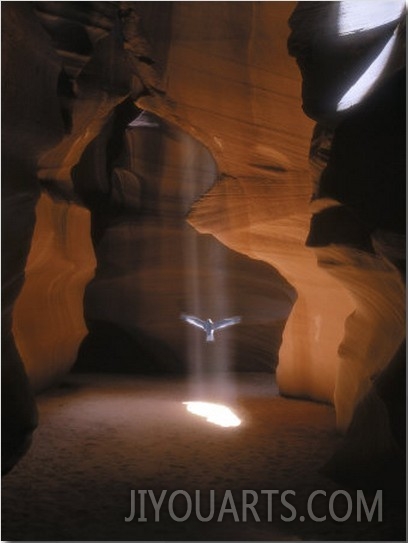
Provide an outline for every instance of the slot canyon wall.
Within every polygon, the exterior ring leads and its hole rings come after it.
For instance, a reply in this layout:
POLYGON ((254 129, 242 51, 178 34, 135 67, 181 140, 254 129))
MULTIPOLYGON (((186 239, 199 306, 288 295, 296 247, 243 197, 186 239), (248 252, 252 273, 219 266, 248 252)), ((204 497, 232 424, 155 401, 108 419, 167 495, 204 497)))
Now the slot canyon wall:
POLYGON ((85 313, 90 332, 80 350, 76 367, 78 371, 98 371, 131 372, 235 370, 269 370, 273 367, 283 324, 292 307, 293 291, 271 267, 230 250, 210 235, 200 235, 186 220, 192 204, 211 188, 217 177, 216 164, 206 148, 186 133, 156 116, 145 111, 136 117, 134 109, 125 104, 122 111, 116 110, 117 117, 128 116, 122 150, 115 161, 105 185, 111 187, 106 196, 105 212, 99 215, 100 193, 93 180, 101 180, 104 172, 96 172, 93 167, 101 162, 95 157, 107 155, 107 140, 103 137, 94 140, 73 172, 79 193, 88 204, 94 217, 94 235, 98 264, 97 274, 86 290, 85 313), (222 333, 215 342, 203 342, 202 332, 179 320, 182 313, 204 316, 210 315, 217 320, 229 315, 241 315, 242 323, 222 333))
POLYGON ((143 87, 124 58, 123 45, 119 39, 117 6, 102 2, 78 8, 67 3, 27 2, 16 4, 8 2, 2 5, 2 84, 3 136, 2 140, 3 174, 2 185, 3 309, 2 364, 3 408, 3 471, 7 471, 29 445, 31 432, 38 424, 32 390, 40 390, 56 382, 74 363, 79 343, 86 333, 82 301, 84 287, 93 275, 95 259, 90 236, 90 215, 73 190, 71 171, 89 142, 99 133, 115 106, 133 92, 139 93, 143 87))
MULTIPOLYGON (((26 446, 36 422, 32 389, 39 390, 55 382, 74 365, 79 350, 77 369, 98 370, 98 360, 111 372, 109 344, 121 345, 119 370, 184 371, 197 351, 197 336, 178 318, 181 312, 243 315, 243 322, 224 334, 218 355, 230 352, 234 369, 261 370, 276 367, 274 354, 279 348, 278 381, 281 393, 335 404, 339 430, 348 431, 343 447, 327 469, 337 471, 360 453, 357 440, 372 435, 371 470, 402 455, 403 392, 400 388, 404 350, 404 231, 405 149, 401 75, 404 61, 402 15, 358 42, 346 38, 336 46, 327 41, 337 33, 336 2, 246 2, 160 2, 96 2, 71 5, 67 2, 3 3, 3 282, 3 384, 8 395, 3 408, 6 462, 10 467, 26 446), (336 103, 365 64, 373 60, 395 30, 399 37, 388 68, 361 103, 343 113, 336 112, 336 103), (227 306, 220 304, 218 291, 228 291, 227 306), (346 73, 348 81, 338 80, 338 73, 346 73)), ((368 461, 354 461, 357 470, 368 461)))

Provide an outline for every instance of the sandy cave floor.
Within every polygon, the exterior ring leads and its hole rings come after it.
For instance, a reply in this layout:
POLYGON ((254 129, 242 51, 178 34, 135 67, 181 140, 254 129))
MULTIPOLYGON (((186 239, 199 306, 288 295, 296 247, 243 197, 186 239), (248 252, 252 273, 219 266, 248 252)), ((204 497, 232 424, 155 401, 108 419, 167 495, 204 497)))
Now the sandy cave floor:
MULTIPOLYGON (((315 490, 326 490, 328 498, 336 489, 345 489, 319 474, 319 470, 340 441, 334 429, 334 409, 327 405, 278 397, 273 375, 259 373, 230 376, 212 376, 202 380, 200 392, 191 382, 179 377, 154 377, 97 375, 69 375, 61 386, 38 397, 41 424, 35 434, 31 450, 15 469, 2 481, 2 540, 27 541, 50 541, 237 540, 397 540, 401 531, 402 515, 384 495, 384 522, 357 522, 355 512, 345 523, 329 519, 323 522, 300 521, 308 496, 315 490), (203 516, 209 512, 209 490, 215 490, 215 516, 210 522, 198 522, 193 512, 188 520, 178 523, 170 517, 166 498, 161 509, 160 522, 154 522, 153 507, 146 506, 146 522, 138 522, 140 502, 136 499, 136 518, 129 523, 124 520, 130 513, 130 495, 132 490, 151 489, 158 498, 161 491, 185 490, 193 497, 195 489, 201 491, 203 516), (222 428, 187 412, 183 401, 195 399, 198 394, 205 400, 222 402, 234 408, 243 423, 237 428, 222 428), (272 504, 272 522, 267 521, 266 498, 259 490, 294 490, 287 500, 298 509, 298 519, 291 522, 282 521, 279 515, 290 516, 291 512, 274 496, 272 504), (248 522, 242 522, 241 499, 243 489, 258 491, 259 502, 256 508, 261 521, 257 523, 250 514, 248 522), (216 521, 226 490, 231 490, 240 520, 235 522, 232 513, 225 513, 222 523, 216 521)), ((321 495, 314 503, 314 512, 318 517, 328 513, 327 500, 321 495)), ((175 500, 175 511, 180 517, 186 512, 186 503, 182 495, 175 500)), ((342 505, 338 499, 335 511, 341 516, 342 505)), ((354 500, 355 490, 349 489, 354 500)))

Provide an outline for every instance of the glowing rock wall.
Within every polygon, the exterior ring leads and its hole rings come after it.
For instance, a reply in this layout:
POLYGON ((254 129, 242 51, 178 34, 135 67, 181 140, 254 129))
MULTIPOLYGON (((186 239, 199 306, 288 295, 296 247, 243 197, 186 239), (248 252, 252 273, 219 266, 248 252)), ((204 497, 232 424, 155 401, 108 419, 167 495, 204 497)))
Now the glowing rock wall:
POLYGON ((32 391, 33 386, 38 390, 52 383, 73 364, 79 344, 85 332, 82 314, 82 298, 84 286, 91 276, 95 260, 90 240, 89 213, 74 204, 78 199, 74 191, 70 172, 88 143, 97 135, 113 108, 131 92, 140 92, 140 84, 127 63, 117 32, 117 8, 102 2, 96 2, 84 12, 69 3, 39 3, 2 4, 2 88, 3 110, 2 170, 3 318, 2 384, 4 388, 2 418, 4 471, 9 470, 29 445, 31 433, 36 426, 36 412, 32 391), (41 195, 45 190, 50 196, 41 195))
POLYGON ((169 100, 149 96, 141 98, 138 104, 178 123, 208 146, 216 160, 221 174, 220 181, 194 206, 189 221, 199 232, 210 233, 229 247, 275 266, 296 289, 298 297, 284 331, 277 372, 281 393, 335 402, 339 429, 346 430, 356 406, 392 358, 404 337, 404 286, 401 274, 404 217, 403 138, 401 127, 400 92, 394 76, 403 67, 403 25, 399 25, 400 12, 379 31, 375 25, 357 38, 340 35, 343 5, 326 3, 300 3, 291 18, 290 52, 297 57, 303 75, 303 110, 320 124, 312 139, 312 126, 301 112, 299 75, 284 51, 289 32, 283 21, 288 19, 294 6, 289 3, 244 4, 240 6, 201 4, 193 11, 188 4, 173 4, 171 11, 171 27, 158 38, 150 11, 145 9, 144 25, 162 74, 162 88, 169 100), (378 71, 379 78, 349 111, 343 104, 349 85, 373 63, 395 27, 396 43, 386 68, 378 71), (312 171, 306 164, 311 140, 312 171), (201 22, 207 18, 213 22, 209 31, 201 22))
MULTIPOLYGON (((296 289, 297 299, 284 331, 277 373, 280 389, 283 394, 332 402, 339 360, 337 350, 343 336, 345 320, 355 307, 347 290, 320 268, 312 250, 305 246, 311 213, 309 206, 312 184, 308 161, 312 124, 302 112, 300 92, 301 83, 296 65, 287 55, 286 42, 289 32, 286 22, 295 4, 285 3, 242 4, 238 9, 231 5, 200 5, 200 9, 192 10, 185 4, 174 4, 172 11, 172 30, 165 54, 161 51, 163 86, 169 98, 168 103, 149 97, 140 99, 138 103, 178 122, 207 145, 216 159, 221 175, 219 182, 193 207, 189 222, 200 232, 213 234, 228 247, 274 266, 296 289), (214 21, 209 32, 202 24, 202 17, 214 21)), ((149 31, 148 19, 144 26, 149 31)))
POLYGON ((131 92, 140 90, 136 77, 131 81, 132 72, 114 28, 117 23, 117 9, 103 3, 95 3, 92 10, 84 13, 66 3, 52 4, 41 2, 35 5, 7 5, 4 11, 6 32, 3 50, 5 81, 3 96, 6 104, 3 125, 6 136, 3 148, 5 188, 3 202, 7 215, 7 236, 21 247, 18 261, 10 245, 6 245, 6 258, 10 267, 10 280, 6 283, 10 296, 10 310, 19 291, 16 281, 26 281, 12 316, 14 335, 32 385, 38 390, 52 383, 72 366, 81 340, 85 333, 82 307, 83 289, 92 276, 95 261, 90 236, 90 218, 73 187, 71 171, 88 144, 100 131, 114 107, 131 92), (26 238, 23 245, 18 238, 19 221, 24 222, 26 238), (47 191, 49 196, 43 194, 37 204, 41 191, 47 191), (70 33, 71 41, 66 38, 67 27, 70 33), (33 225, 35 236, 30 246, 33 225))
POLYGON ((44 193, 37 203, 35 228, 25 269, 25 282, 14 307, 13 320, 13 333, 18 350, 22 358, 32 386, 37 390, 53 384, 63 375, 69 371, 75 360, 80 343, 87 332, 83 316, 83 295, 85 286, 93 276, 96 263, 89 234, 90 228, 90 218, 89 211, 77 205, 66 202, 56 202, 44 193))
POLYGON ((116 140, 122 140, 121 151, 110 167, 111 175, 102 179, 95 158, 106 154, 110 144, 102 137, 94 141, 75 170, 79 190, 92 211, 95 248, 98 260, 98 267, 94 280, 87 286, 84 309, 90 333, 81 347, 76 370, 127 372, 193 371, 194 366, 201 367, 202 371, 234 369, 253 371, 275 369, 282 330, 294 298, 294 291, 271 266, 231 250, 212 236, 198 233, 188 222, 187 216, 194 202, 211 189, 218 176, 216 164, 207 149, 184 131, 154 115, 143 112, 136 115, 116 140), (203 332, 186 324, 180 317, 182 312, 216 320, 233 315, 242 316, 240 324, 216 334, 215 343, 207 343, 203 332), (102 196, 93 185, 96 178, 105 187, 103 213, 99 212, 102 196))
MULTIPOLYGON (((348 292, 352 299, 354 308, 344 321, 344 336, 338 347, 338 366, 334 395, 338 425, 341 430, 347 430, 357 406, 368 398, 372 402, 383 373, 393 360, 405 337, 405 156, 405 31, 403 2, 376 4, 376 9, 361 16, 368 3, 355 4, 350 2, 313 4, 299 3, 290 20, 292 32, 289 41, 289 50, 296 58, 303 76, 303 107, 306 113, 318 122, 312 139, 310 155, 314 177, 313 200, 311 207, 313 214, 307 245, 314 248, 319 266, 335 278, 348 292), (390 35, 394 45, 389 45, 390 35)), ((388 411, 388 429, 394 424, 392 410, 388 411)), ((378 400, 386 412, 384 400, 378 400)))
MULTIPOLYGON (((276 268, 297 291, 297 299, 284 331, 277 376, 282 394, 335 402, 339 428, 346 429, 358 404, 395 355, 404 336, 403 231, 402 148, 405 144, 401 130, 401 60, 403 56, 403 26, 393 20, 358 46, 360 66, 352 65, 355 43, 345 37, 340 48, 327 47, 327 40, 336 35, 338 2, 301 2, 291 19, 290 53, 297 57, 304 80, 287 52, 288 20, 296 4, 291 2, 174 2, 161 4, 159 11, 154 2, 114 4, 94 1, 85 16, 76 3, 61 2, 15 3, 6 3, 3 18, 3 99, 4 239, 7 243, 4 305, 5 381, 15 393, 6 416, 22 421, 21 428, 31 428, 36 424, 30 391, 12 335, 12 328, 32 382, 40 389, 69 368, 85 331, 80 302, 94 263, 89 229, 97 248, 107 191, 114 189, 107 204, 122 205, 123 193, 133 210, 148 203, 170 217, 174 185, 153 187, 137 179, 138 169, 151 168, 154 160, 128 165, 96 155, 96 176, 90 182, 100 201, 94 208, 91 226, 88 213, 78 206, 89 205, 86 175, 79 173, 85 151, 105 127, 112 131, 107 149, 111 154, 115 134, 125 134, 110 124, 113 110, 130 97, 139 106, 184 131, 187 139, 197 140, 217 164, 218 180, 213 184, 214 169, 187 199, 178 200, 189 206, 177 210, 190 224, 199 234, 211 234, 227 248, 276 268), (396 32, 395 49, 388 68, 360 104, 349 111, 335 109, 356 74, 381 53, 389 32, 396 32), (313 122, 303 114, 300 90, 303 84, 303 110, 319 124, 313 136, 313 122), (65 307, 67 286, 73 286, 72 301, 65 307), (53 338, 46 338, 40 326, 52 329, 53 338), (14 305, 26 275, 27 280, 14 311, 14 305), (67 27, 75 39, 65 40, 67 27), (39 317, 38 304, 47 309, 39 317), (307 163, 310 150, 313 172, 307 163), (338 78, 346 72, 347 82, 338 78)), ((89 320, 107 314, 110 299, 96 296, 96 283, 90 286, 89 320)), ((146 296, 148 281, 142 272, 137 279, 144 285, 140 313, 151 304, 146 296)), ((173 334, 162 320, 159 335, 165 340, 173 334)), ((264 349, 266 343, 253 335, 249 339, 264 349)), ((152 153, 142 142, 133 142, 139 149, 152 153)), ((148 234, 141 245, 149 255, 148 234)), ((145 332, 154 334, 155 325, 147 324, 145 332)), ((172 308, 185 309, 179 298, 172 308)))

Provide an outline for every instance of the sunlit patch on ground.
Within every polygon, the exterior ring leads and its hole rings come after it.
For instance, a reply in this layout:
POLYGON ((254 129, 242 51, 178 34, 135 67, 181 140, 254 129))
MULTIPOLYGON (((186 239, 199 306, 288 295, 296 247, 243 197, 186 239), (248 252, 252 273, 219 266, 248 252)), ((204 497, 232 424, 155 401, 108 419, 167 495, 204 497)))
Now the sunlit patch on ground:
POLYGON ((196 415, 206 418, 208 422, 224 427, 236 427, 241 424, 241 420, 231 409, 224 405, 220 404, 197 401, 190 401, 186 402, 183 402, 189 412, 196 415))

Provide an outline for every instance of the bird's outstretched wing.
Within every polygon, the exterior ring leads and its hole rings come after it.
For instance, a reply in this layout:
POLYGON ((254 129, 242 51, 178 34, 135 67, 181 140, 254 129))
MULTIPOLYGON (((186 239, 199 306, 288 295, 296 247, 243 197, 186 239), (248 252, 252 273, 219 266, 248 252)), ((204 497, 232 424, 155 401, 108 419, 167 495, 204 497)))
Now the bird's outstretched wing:
POLYGON ((193 325, 202 329, 205 329, 205 321, 193 316, 184 314, 181 314, 180 318, 185 321, 193 325))
POLYGON ((242 320, 240 316, 233 316, 235 317, 226 318, 215 322, 214 325, 214 330, 219 330, 238 323, 242 320))

